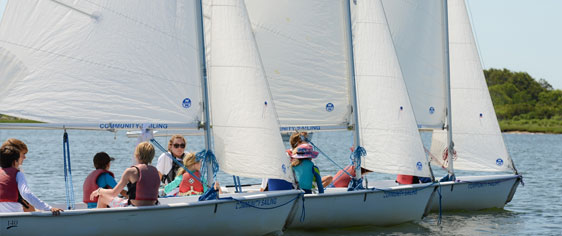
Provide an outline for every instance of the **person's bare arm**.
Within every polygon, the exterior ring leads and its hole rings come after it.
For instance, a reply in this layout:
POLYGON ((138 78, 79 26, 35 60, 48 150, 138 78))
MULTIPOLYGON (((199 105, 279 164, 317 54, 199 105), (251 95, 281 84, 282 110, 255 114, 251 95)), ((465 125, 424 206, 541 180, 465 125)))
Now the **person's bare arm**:
POLYGON ((92 192, 91 196, 90 194, 90 199, 92 200, 96 197, 100 195, 107 195, 113 197, 117 196, 121 191, 123 191, 124 187, 129 183, 132 176, 136 176, 137 172, 136 168, 130 167, 132 168, 127 168, 124 172, 116 186, 112 189, 104 189, 100 188, 97 190, 92 192))

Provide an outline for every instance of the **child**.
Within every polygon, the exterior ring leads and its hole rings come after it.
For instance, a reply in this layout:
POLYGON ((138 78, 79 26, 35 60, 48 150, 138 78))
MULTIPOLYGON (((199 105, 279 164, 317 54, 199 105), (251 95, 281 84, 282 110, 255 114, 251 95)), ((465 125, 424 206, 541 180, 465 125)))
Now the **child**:
MULTIPOLYGON (((348 166, 344 168, 344 170, 342 170, 338 171, 334 178, 334 182, 331 184, 335 187, 345 187, 347 188, 350 182, 352 177, 350 176, 354 176, 356 172, 354 166, 352 165, 348 165, 348 166), (343 172, 345 170, 347 173, 343 172), (349 173, 350 175, 347 174, 349 173)), ((361 168, 361 176, 363 176, 371 171, 368 170, 362 167, 361 168)))
POLYGON ((198 195, 203 194, 204 190, 203 184, 199 181, 201 178, 200 170, 201 166, 201 161, 198 161, 196 157, 193 153, 188 153, 184 158, 183 164, 190 171, 198 178, 194 178, 190 173, 186 171, 182 168, 180 168, 175 179, 164 187, 164 192, 168 195, 176 195, 183 196, 198 195), (176 194, 173 193, 176 192, 176 194))
POLYGON ((149 206, 157 204, 158 190, 160 184, 160 180, 157 169, 154 166, 150 165, 154 157, 155 151, 153 146, 147 142, 142 142, 136 146, 134 155, 137 160, 138 164, 126 169, 123 173, 121 178, 117 185, 112 189, 105 189, 99 188, 90 194, 90 199, 92 200, 99 196, 98 201, 98 208, 105 208, 108 206, 115 207, 138 206, 149 206), (126 184, 128 190, 127 194, 129 199, 120 198, 116 196, 124 189, 126 184))
MULTIPOLYGON (((95 154, 93 160, 94 166, 96 169, 89 174, 85 180, 83 186, 83 202, 87 204, 88 208, 96 208, 98 199, 97 197, 91 201, 89 197, 91 193, 99 188, 109 189, 113 188, 117 184, 114 178, 114 174, 109 170, 111 163, 114 159, 104 152, 99 152, 95 154)), ((126 191, 122 190, 121 194, 126 197, 126 191)))
POLYGON ((304 143, 297 146, 294 151, 292 156, 293 160, 292 160, 291 164, 295 173, 296 179, 298 183, 299 188, 305 191, 305 194, 309 194, 312 193, 313 179, 316 178, 316 182, 320 193, 323 193, 323 186, 320 180, 321 179, 319 175, 315 169, 315 167, 311 160, 318 156, 318 152, 314 151, 312 145, 304 143))

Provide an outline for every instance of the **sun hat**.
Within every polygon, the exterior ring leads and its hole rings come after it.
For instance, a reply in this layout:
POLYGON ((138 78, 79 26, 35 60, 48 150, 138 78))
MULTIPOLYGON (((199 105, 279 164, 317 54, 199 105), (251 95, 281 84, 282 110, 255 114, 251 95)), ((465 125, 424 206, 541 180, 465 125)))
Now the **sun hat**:
POLYGON ((295 153, 290 157, 300 159, 311 158, 315 158, 318 156, 318 152, 314 151, 314 150, 313 146, 307 143, 303 144, 298 145, 295 149, 295 153))

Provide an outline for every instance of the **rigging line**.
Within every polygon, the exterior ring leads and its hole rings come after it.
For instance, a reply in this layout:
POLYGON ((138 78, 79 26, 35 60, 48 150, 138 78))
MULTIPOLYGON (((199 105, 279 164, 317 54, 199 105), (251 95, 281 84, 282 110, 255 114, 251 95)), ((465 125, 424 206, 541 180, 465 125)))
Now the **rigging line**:
POLYGON ((155 32, 157 32, 167 36, 176 40, 179 42, 186 43, 190 48, 194 49, 199 48, 194 45, 190 44, 184 39, 182 39, 177 36, 159 29, 158 27, 152 26, 147 23, 141 21, 133 18, 117 11, 104 6, 94 2, 90 0, 84 0, 87 2, 91 3, 91 4, 99 7, 115 14, 129 20, 149 29, 155 32))
POLYGON ((469 22, 471 26, 476 43, 476 47, 478 52, 478 55, 480 59, 482 66, 482 67, 486 68, 485 63, 483 59, 479 45, 478 35, 477 34, 475 22, 473 17, 470 5, 470 1, 466 1, 467 3, 467 9, 469 16, 470 17, 469 22))
POLYGON ((53 2, 61 5, 75 11, 85 15, 93 19, 98 19, 98 17, 92 14, 90 14, 86 12, 76 8, 64 3, 60 2, 57 0, 50 0, 53 2))

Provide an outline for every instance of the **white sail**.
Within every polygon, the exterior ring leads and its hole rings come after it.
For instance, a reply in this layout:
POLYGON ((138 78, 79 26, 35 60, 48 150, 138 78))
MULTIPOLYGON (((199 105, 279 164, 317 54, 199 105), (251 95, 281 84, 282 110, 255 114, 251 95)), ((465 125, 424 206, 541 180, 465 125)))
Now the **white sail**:
POLYGON ((211 18, 206 23, 210 26, 209 41, 211 46, 208 66, 209 70, 209 80, 211 119, 216 155, 222 170, 228 173, 241 176, 260 178, 273 178, 284 179, 292 182, 293 176, 290 166, 290 159, 286 156, 275 111, 275 107, 270 94, 249 20, 243 0, 211 0, 210 13, 205 14, 211 18))
POLYGON ((124 0, 117 1, 105 0, 88 1, 54 0, 48 1, 22 0, 8 2, 0 27, 0 105, 0 113, 40 121, 54 123, 100 123, 122 124, 115 127, 139 128, 129 125, 135 123, 172 123, 197 124, 201 116, 201 98, 199 48, 197 43, 195 1, 191 0, 178 1, 124 0))
POLYGON ((411 100, 419 128, 442 128, 445 122, 446 108, 446 99, 443 68, 444 55, 442 33, 442 13, 441 0, 404 0, 400 1, 392 0, 382 0, 384 9, 388 22, 402 71, 411 100))
POLYGON ((430 171, 409 99, 396 54, 393 47, 393 43, 380 1, 359 0, 352 4, 353 16, 353 36, 359 118, 359 129, 361 137, 361 142, 367 152, 362 166, 372 171, 395 174, 403 174, 430 177, 430 171))
MULTIPOLYGON (((466 7, 463 0, 449 0, 449 21, 451 88, 453 135, 457 156, 454 162, 454 169, 480 171, 513 171, 514 167, 503 140, 494 109, 483 72, 466 7)), ((432 153, 437 157, 441 156, 445 147, 441 144, 446 138, 446 132, 435 132, 433 136, 432 153)))
POLYGON ((345 28, 347 20, 345 16, 344 5, 349 1, 335 0, 246 0, 246 3, 260 52, 280 121, 282 127, 290 129, 322 129, 327 126, 338 126, 346 128, 349 123, 351 110, 349 92, 349 50, 345 28))

